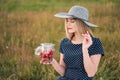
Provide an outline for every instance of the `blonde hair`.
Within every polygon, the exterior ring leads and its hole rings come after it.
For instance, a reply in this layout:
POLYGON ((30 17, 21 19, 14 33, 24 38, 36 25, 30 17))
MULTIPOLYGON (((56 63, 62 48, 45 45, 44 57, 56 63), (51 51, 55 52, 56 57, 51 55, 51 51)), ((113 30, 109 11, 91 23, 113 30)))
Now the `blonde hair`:
MULTIPOLYGON (((77 28, 76 29, 79 35, 87 33, 88 30, 88 33, 92 36, 93 36, 92 32, 89 26, 83 22, 83 21, 79 19, 75 19, 76 26, 73 26, 77 28)), ((74 33, 68 33, 66 24, 66 20, 65 18, 65 23, 66 37, 71 40, 73 40, 71 39, 75 36, 74 33)))

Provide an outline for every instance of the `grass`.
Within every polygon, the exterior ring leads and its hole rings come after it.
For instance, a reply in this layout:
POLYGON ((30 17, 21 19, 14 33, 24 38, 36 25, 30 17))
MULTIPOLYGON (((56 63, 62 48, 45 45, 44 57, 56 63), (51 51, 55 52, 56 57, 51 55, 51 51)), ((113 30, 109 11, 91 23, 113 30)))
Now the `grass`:
POLYGON ((75 0, 77 1, 71 0, 72 1, 66 0, 59 0, 59 2, 54 0, 49 1, 49 0, 18 0, 0 0, 0 80, 56 80, 57 76, 59 76, 59 74, 55 71, 51 65, 44 65, 39 63, 39 57, 35 55, 34 54, 34 50, 40 43, 45 42, 51 42, 55 44, 55 52, 54 56, 57 61, 59 61, 59 56, 58 52, 60 40, 65 36, 64 24, 64 20, 62 19, 55 18, 53 15, 57 12, 63 11, 67 11, 71 6, 76 4, 84 6, 88 8, 90 12, 90 21, 95 23, 99 25, 101 27, 97 28, 92 28, 93 32, 95 36, 100 38, 103 44, 104 49, 105 51, 105 55, 101 60, 97 74, 95 76, 95 80, 119 80, 120 78, 120 56, 119 43, 120 39, 119 34, 120 27, 119 19, 120 21, 119 11, 120 13, 119 4, 119 0, 90 0, 92 1, 86 0, 75 0))

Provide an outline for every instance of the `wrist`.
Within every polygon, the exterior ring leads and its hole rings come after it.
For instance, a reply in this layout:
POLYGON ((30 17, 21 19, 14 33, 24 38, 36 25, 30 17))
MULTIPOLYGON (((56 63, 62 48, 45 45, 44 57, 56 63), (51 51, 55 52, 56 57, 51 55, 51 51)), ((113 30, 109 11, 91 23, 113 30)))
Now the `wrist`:
POLYGON ((83 53, 88 53, 88 48, 82 48, 83 53))
POLYGON ((55 63, 55 59, 52 59, 52 61, 50 63, 53 65, 55 63))
POLYGON ((82 48, 83 52, 84 51, 88 50, 88 48, 82 48))

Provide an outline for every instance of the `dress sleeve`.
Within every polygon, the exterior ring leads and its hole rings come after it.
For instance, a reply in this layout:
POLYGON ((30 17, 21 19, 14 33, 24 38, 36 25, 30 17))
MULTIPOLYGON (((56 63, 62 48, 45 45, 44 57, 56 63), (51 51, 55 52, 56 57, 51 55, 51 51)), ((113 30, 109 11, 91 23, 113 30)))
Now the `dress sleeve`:
POLYGON ((90 56, 93 55, 97 54, 101 54, 103 57, 104 53, 104 52, 101 41, 99 40, 101 39, 95 38, 91 39, 93 40, 93 44, 89 47, 88 52, 90 56))
POLYGON ((65 39, 61 40, 59 48, 59 53, 62 53, 63 55, 63 48, 64 40, 65 39))

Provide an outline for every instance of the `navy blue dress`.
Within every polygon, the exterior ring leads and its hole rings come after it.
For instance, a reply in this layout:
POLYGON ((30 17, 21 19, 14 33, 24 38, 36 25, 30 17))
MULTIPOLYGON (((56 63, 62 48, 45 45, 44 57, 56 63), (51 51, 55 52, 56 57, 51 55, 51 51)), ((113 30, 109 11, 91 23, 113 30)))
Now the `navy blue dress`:
MULTIPOLYGON (((93 80, 93 77, 88 77, 88 76, 85 70, 83 60, 82 48, 82 44, 75 44, 71 43, 71 42, 68 38, 64 38, 61 42, 60 45, 59 52, 63 54, 64 54, 64 59, 63 59, 66 65, 66 68, 64 76, 61 76, 57 79, 60 80, 93 80)), ((105 55, 104 54, 103 48, 101 42, 98 38, 96 38, 92 37, 93 44, 89 47, 88 52, 90 56, 97 54, 105 55)))

